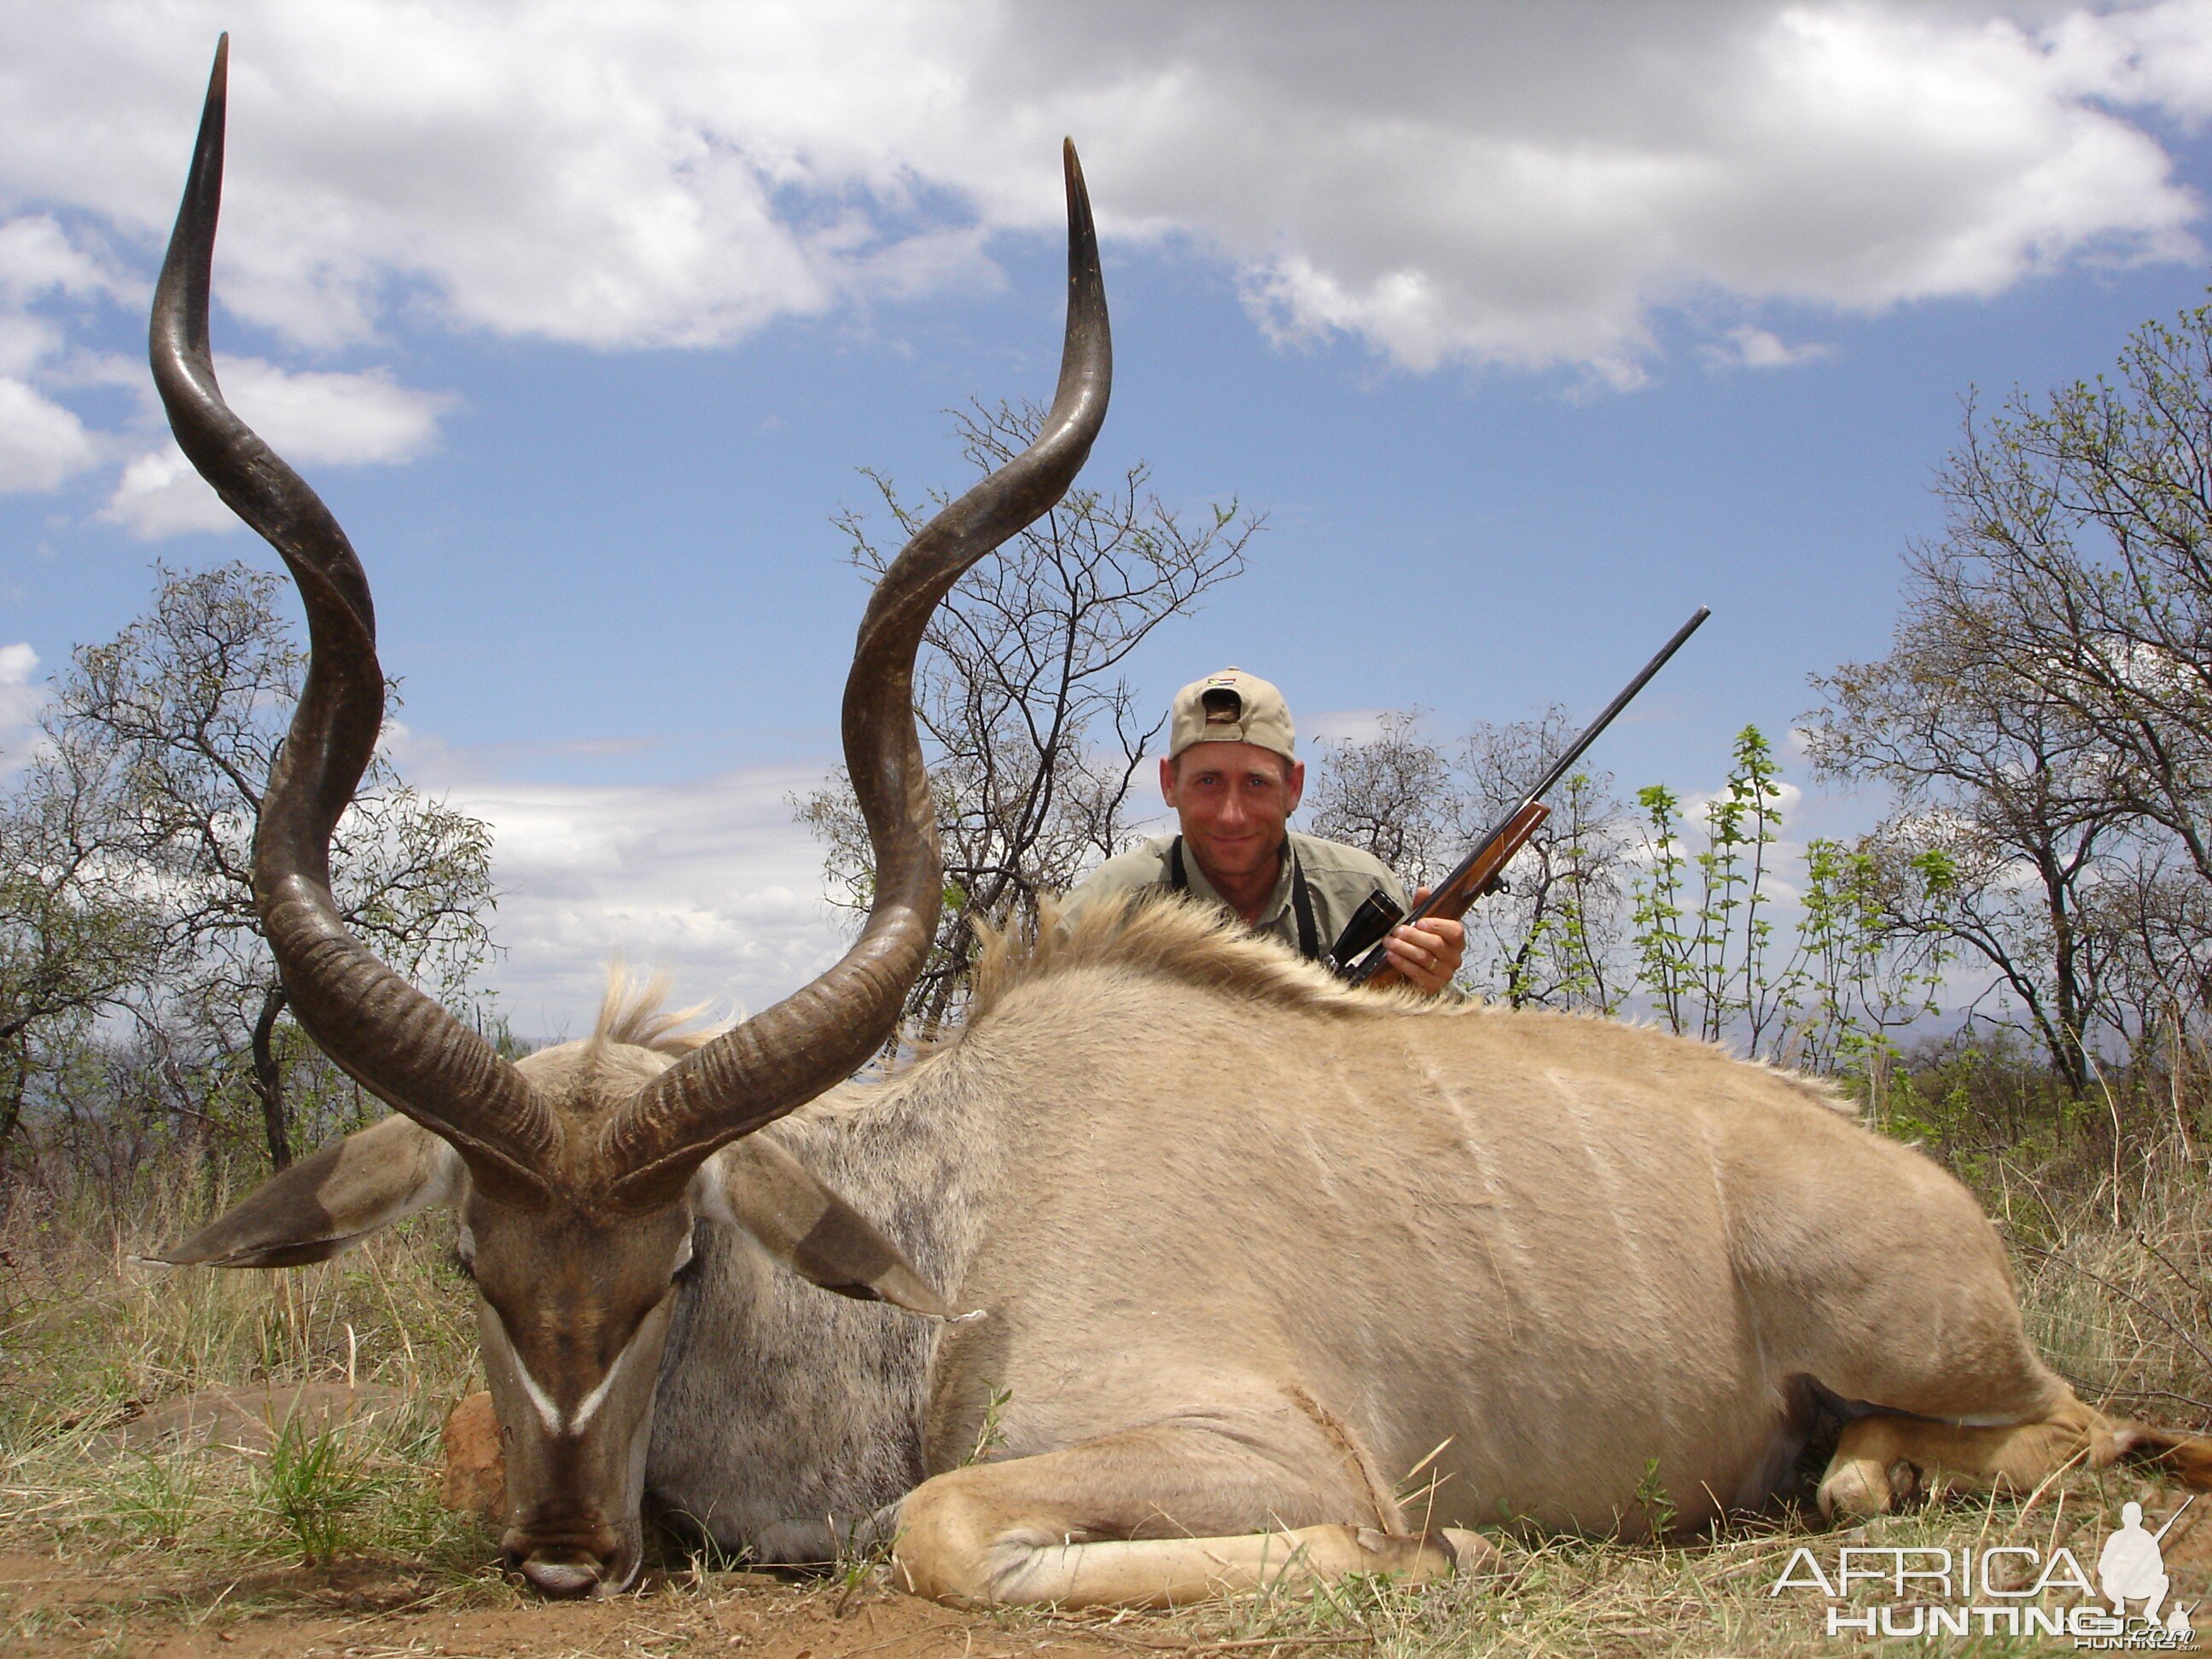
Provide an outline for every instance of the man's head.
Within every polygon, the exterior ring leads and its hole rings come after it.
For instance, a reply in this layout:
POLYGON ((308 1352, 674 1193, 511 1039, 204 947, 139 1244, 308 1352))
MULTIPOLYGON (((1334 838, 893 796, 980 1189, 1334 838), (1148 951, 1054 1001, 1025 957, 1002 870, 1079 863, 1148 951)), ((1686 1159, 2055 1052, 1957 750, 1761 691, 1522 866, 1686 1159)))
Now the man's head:
POLYGON ((1210 880, 1218 886, 1273 876, 1287 818, 1301 799, 1305 773, 1294 755, 1294 726, 1284 697, 1273 684, 1232 667, 1192 684, 1177 694, 1171 714, 1169 757, 1162 762, 1161 793, 1179 817, 1182 834, 1210 880))

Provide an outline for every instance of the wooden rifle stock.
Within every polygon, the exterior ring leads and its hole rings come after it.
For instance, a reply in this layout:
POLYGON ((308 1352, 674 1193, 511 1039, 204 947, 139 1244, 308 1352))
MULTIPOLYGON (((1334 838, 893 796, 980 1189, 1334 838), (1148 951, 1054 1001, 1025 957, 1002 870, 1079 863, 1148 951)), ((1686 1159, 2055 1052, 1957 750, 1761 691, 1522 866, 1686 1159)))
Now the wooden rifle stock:
MULTIPOLYGON (((1509 817, 1492 829, 1428 897, 1406 915, 1400 925, 1413 923, 1437 915, 1457 920, 1482 895, 1498 884, 1503 869, 1549 815, 1540 799, 1565 777, 1589 747, 1711 614, 1702 605, 1561 756, 1509 817)), ((1407 982, 1389 961, 1385 944, 1378 942, 1341 973, 1351 984, 1381 987, 1407 982)))
MULTIPOLYGON (((1501 884, 1503 869, 1548 817, 1549 809, 1539 801, 1524 803, 1497 836, 1489 840, 1475 857, 1466 861, 1408 917, 1408 921, 1441 915, 1455 920, 1464 915, 1478 898, 1501 884)), ((1352 983, 1382 988, 1408 982, 1390 961, 1381 945, 1350 976, 1352 983)))

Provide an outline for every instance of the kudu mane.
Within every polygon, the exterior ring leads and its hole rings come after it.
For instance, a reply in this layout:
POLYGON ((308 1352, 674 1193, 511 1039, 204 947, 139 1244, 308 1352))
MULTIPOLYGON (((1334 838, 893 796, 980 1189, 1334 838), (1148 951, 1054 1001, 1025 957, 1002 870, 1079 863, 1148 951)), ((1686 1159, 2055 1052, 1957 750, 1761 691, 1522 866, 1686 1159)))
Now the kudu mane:
POLYGON ((592 1045, 622 1044, 678 1058, 704 1046, 726 1028, 718 1024, 699 1024, 710 1013, 710 1005, 702 1003, 672 1011, 663 1009, 672 988, 668 975, 658 972, 644 976, 634 975, 619 958, 608 963, 606 986, 589 1041, 592 1045))
MULTIPOLYGON (((1194 994, 1244 1001, 1269 1010, 1313 1014, 1343 1022, 1367 1022, 1398 1017, 1499 1021, 1498 1034, 1510 1045, 1550 1048, 1562 1025, 1572 1028, 1577 1048, 1591 1060, 1603 1054, 1626 1071, 1645 1066, 1680 1068, 1687 1054, 1702 1049, 1715 1065, 1753 1067, 1783 1081, 1808 1105, 1855 1118, 1859 1109, 1830 1082, 1760 1060, 1746 1060, 1721 1042, 1687 1042, 1652 1025, 1579 1011, 1528 1008, 1435 998, 1407 988, 1354 988, 1319 964, 1295 957, 1278 944, 1253 935, 1226 914, 1162 891, 1124 907, 1093 906, 1064 925, 1048 901, 1035 941, 981 927, 969 1024, 984 1023, 1017 992, 1085 970, 1188 987, 1194 994)), ((957 1046, 958 1032, 938 1046, 957 1046)))
POLYGON ((1372 1019, 1403 1014, 1452 1018, 1466 1007, 1402 989, 1385 994, 1354 989, 1330 972, 1252 935, 1225 914, 1163 892, 1126 907, 1091 906, 1065 924, 1048 903, 1034 940, 981 927, 970 1021, 981 1021, 1022 988, 1089 968, 1201 988, 1207 994, 1348 1019, 1372 1019))
MULTIPOLYGON (((1353 988, 1323 968, 1249 933, 1225 914, 1163 892, 1124 906, 1093 906, 1063 923, 1055 903, 1047 901, 1036 939, 981 924, 968 1022, 921 1046, 883 1082, 916 1080, 959 1048, 969 1032, 1006 1014, 1018 993, 1049 990, 1057 981, 1085 973, 1188 988, 1194 997, 1229 999, 1271 1012, 1315 1015, 1334 1022, 1363 1023, 1408 1016, 1427 1020, 1497 1019, 1499 1036, 1510 1045, 1551 1046, 1561 1024, 1573 1027, 1578 1047, 1593 1060, 1601 1052, 1626 1071, 1647 1064, 1680 1067, 1687 1055, 1704 1049, 1714 1064, 1732 1067, 1750 1065, 1784 1082, 1810 1106, 1855 1117, 1856 1106, 1826 1081, 1760 1060, 1745 1061, 1720 1043, 1688 1042, 1651 1026, 1572 1011, 1505 1008, 1475 1000, 1452 1001, 1404 988, 1353 988)), ((616 962, 588 1048, 622 1044, 678 1057, 716 1036, 717 1027, 696 1027, 707 1005, 663 1012, 669 987, 665 975, 634 978, 616 962)), ((833 1089, 793 1114, 797 1121, 819 1124, 881 1107, 887 1097, 865 1084, 833 1089)))

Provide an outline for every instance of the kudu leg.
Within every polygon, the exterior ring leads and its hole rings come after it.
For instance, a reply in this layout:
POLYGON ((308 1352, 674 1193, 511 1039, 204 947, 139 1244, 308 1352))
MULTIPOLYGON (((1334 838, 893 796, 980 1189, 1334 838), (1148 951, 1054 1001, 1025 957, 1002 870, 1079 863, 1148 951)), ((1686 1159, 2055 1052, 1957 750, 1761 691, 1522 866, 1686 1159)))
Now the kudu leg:
POLYGON ((1884 1513, 1923 1490, 1960 1486, 2024 1495, 2069 1466, 2100 1469, 2115 1462, 2130 1446, 2115 1425, 2069 1394, 2044 1418, 2016 1425, 1970 1427, 1878 1412, 1848 1422, 1817 1492, 1824 1515, 1848 1517, 1884 1513))
POLYGON ((966 1602, 1165 1607, 1278 1587, 1300 1589, 1355 1572, 1401 1574, 1417 1582, 1480 1568, 1497 1553, 1479 1534, 1451 1530, 1411 1537, 1396 1525, 1395 1506, 1322 1457, 1304 1466, 1209 1429, 1165 1424, 1110 1435, 1063 1450, 949 1471, 919 1486, 900 1505, 894 1561, 900 1583, 919 1595, 966 1602), (1383 1524, 1283 1524, 1283 1520, 1317 1514, 1368 1515, 1383 1524))

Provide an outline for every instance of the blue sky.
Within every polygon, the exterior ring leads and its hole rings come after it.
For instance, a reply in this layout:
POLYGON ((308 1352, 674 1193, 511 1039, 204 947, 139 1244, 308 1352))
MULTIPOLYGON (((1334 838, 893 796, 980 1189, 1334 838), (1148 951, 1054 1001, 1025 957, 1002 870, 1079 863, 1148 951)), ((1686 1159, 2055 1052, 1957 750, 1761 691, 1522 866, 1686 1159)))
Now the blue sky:
MULTIPOLYGON (((918 491, 965 482, 942 410, 967 398, 1045 394, 1059 341, 1056 137, 1082 146, 1103 228, 1117 351, 1115 398, 1094 469, 1148 459, 1162 496, 1193 512, 1231 495, 1269 515, 1244 575, 1154 639, 1131 672, 1146 699, 1229 660, 1279 679, 1308 727, 1352 732, 1374 710, 1421 706, 1434 731, 1601 702, 1697 603, 1716 617, 1601 754, 1623 782, 1710 787, 1747 720, 1780 732, 1811 701, 1805 676, 1883 649, 1905 545, 1941 526, 1929 479, 1956 438, 1967 389, 1994 398, 2107 368, 2130 329, 2203 299, 2212 6, 1796 5, 1364 6, 1235 5, 671 7, 113 4, 0 13, 0 714, 17 754, 45 673, 144 606, 150 562, 268 557, 169 457, 143 371, 143 314, 216 31, 233 29, 232 148, 215 334, 232 399, 323 491, 365 555, 406 707, 394 745, 410 773, 491 818, 499 835, 504 989, 524 1030, 574 1027, 609 950, 672 964, 684 992, 760 1006, 835 951, 810 846, 782 804, 832 762, 836 702, 862 595, 829 516, 868 500, 864 464, 918 491)), ((1867 802, 1805 800, 1792 833, 1863 822, 1867 802)))

